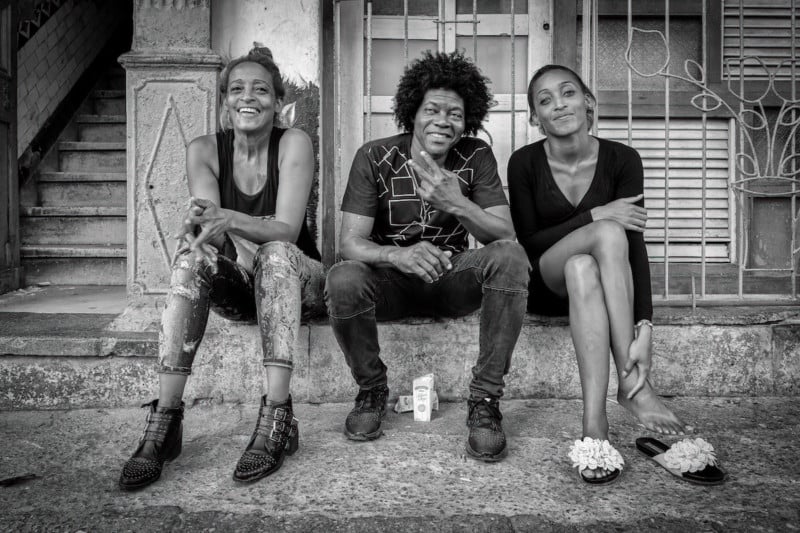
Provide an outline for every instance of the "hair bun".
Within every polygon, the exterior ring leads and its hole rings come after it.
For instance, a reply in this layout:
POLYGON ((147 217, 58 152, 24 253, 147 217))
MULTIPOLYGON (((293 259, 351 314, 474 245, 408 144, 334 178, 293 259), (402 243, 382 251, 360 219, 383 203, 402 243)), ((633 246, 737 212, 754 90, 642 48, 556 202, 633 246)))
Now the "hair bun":
POLYGON ((253 48, 249 51, 248 56, 253 59, 261 57, 267 58, 270 61, 274 61, 272 53, 270 49, 262 44, 257 42, 253 42, 253 48))

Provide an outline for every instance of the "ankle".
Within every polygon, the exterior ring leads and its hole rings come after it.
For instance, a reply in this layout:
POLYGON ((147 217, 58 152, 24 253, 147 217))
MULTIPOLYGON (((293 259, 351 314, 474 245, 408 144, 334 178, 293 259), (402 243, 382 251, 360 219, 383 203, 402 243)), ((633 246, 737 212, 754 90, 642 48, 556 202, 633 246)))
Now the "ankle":
POLYGON ((583 433, 583 437, 589 437, 602 440, 608 440, 609 425, 607 420, 604 416, 601 420, 596 418, 592 419, 584 418, 582 426, 583 433))
POLYGON ((279 404, 286 403, 290 396, 288 392, 284 396, 284 394, 277 395, 279 394, 274 394, 269 393, 266 395, 266 399, 267 403, 272 404, 279 404))
POLYGON ((162 410, 173 409, 180 409, 183 405, 181 398, 169 397, 171 398, 159 398, 157 407, 162 410))

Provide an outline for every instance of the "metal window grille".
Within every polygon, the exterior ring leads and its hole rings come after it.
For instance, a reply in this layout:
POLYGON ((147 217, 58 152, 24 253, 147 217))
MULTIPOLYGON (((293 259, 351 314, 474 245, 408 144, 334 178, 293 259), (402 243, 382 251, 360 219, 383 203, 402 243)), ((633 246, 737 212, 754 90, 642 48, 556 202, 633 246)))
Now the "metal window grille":
MULTIPOLYGON (((796 0, 701 0, 699 13, 700 49, 678 61, 675 48, 682 43, 680 14, 671 17, 672 3, 665 0, 655 16, 637 11, 629 0, 622 21, 624 46, 609 45, 601 14, 602 0, 582 0, 577 6, 582 76, 597 94, 603 45, 612 51, 623 69, 626 114, 605 115, 602 103, 598 111, 597 134, 631 144, 642 154, 646 170, 646 199, 650 215, 646 237, 651 258, 655 304, 677 305, 764 303, 797 303, 797 154, 798 101, 796 97, 796 0), (640 115, 636 96, 643 86, 663 95, 663 116, 640 115), (671 110, 680 107, 679 96, 693 90, 694 116, 673 115, 671 110), (766 23, 780 28, 779 36, 762 34, 766 23), (711 14, 722 23, 709 28, 711 14), (719 42, 719 50, 708 50, 709 42, 719 42), (709 72, 721 72, 715 85, 709 72), (763 85, 761 93, 753 94, 757 82, 763 85), (717 41, 708 38, 714 32, 721 32, 717 41), (650 56, 650 65, 640 62, 643 56, 650 56), (722 64, 709 64, 711 56, 722 64), (709 13, 710 5, 721 12, 709 13)), ((551 60, 551 41, 543 46, 540 30, 560 4, 551 0, 339 0, 335 14, 338 69, 337 145, 341 150, 337 178, 343 191, 353 150, 366 140, 396 133, 391 114, 392 93, 403 67, 426 49, 446 51, 461 48, 485 71, 499 72, 493 86, 497 102, 482 136, 492 143, 505 184, 505 164, 512 151, 540 136, 527 122, 526 84, 535 69, 551 60), (361 85, 358 104, 351 106, 352 89, 361 85), (341 75, 344 62, 354 62, 347 74, 341 75), (348 114, 354 109, 359 110, 354 120, 348 114), (356 120, 349 126, 341 121, 356 120)))

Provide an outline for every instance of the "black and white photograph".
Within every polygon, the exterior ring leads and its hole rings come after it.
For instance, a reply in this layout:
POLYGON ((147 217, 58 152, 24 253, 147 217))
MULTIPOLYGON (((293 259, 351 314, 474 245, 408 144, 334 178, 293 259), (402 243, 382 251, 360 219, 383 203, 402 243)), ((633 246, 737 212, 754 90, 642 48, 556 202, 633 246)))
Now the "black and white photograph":
POLYGON ((788 532, 800 530, 800 0, 0 0, 0 532, 289 532, 293 533, 788 532))

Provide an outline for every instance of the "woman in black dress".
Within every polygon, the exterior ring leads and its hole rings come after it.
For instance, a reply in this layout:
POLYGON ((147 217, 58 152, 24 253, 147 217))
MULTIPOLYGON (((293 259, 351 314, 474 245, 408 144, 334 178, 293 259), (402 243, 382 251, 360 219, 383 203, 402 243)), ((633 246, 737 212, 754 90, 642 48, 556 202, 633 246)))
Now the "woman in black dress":
POLYGON ((623 460, 608 442, 608 424, 605 405, 609 379, 608 355, 611 350, 619 378, 618 401, 651 430, 667 434, 682 434, 688 428, 663 404, 648 381, 652 352, 652 309, 649 265, 643 235, 647 218, 643 200, 643 167, 637 151, 625 145, 589 135, 597 100, 577 74, 561 65, 548 65, 536 71, 527 89, 532 122, 547 138, 518 149, 509 159, 508 176, 511 211, 518 239, 527 252, 532 266, 528 310, 538 314, 568 316, 576 353, 584 402, 583 440, 577 442, 571 454, 582 478, 589 483, 606 483, 619 476, 623 460), (595 455, 597 467, 588 467, 584 458, 595 455))

